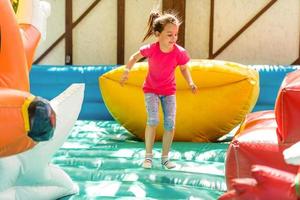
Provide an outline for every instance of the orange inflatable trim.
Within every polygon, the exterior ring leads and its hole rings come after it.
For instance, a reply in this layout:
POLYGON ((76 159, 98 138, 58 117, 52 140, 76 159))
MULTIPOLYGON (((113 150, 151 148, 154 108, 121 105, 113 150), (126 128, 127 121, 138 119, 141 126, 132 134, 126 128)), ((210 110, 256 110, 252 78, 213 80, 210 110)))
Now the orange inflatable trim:
POLYGON ((33 60, 33 55, 39 41, 40 37, 39 31, 29 24, 18 25, 15 16, 10 0, 1 0, 0 3, 0 157, 7 156, 22 152, 33 147, 35 143, 31 138, 27 136, 29 128, 28 106, 34 97, 29 90, 29 73, 33 60))

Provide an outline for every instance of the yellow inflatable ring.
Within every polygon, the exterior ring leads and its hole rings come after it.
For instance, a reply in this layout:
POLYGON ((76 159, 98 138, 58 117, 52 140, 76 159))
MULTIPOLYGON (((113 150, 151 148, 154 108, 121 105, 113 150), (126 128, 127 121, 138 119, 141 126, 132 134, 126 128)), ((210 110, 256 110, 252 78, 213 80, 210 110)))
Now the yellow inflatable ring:
MULTIPOLYGON (((226 134, 236 126, 244 119, 246 114, 250 112, 255 104, 259 93, 259 77, 256 71, 246 66, 236 63, 223 61, 209 60, 192 60, 189 67, 194 81, 199 89, 198 94, 192 94, 186 82, 180 73, 178 68, 176 72, 177 95, 177 108, 176 127, 174 141, 182 141, 205 142, 215 141, 220 137, 226 134)), ((142 86, 147 73, 147 63, 143 62, 135 65, 131 71, 126 85, 122 87, 119 83, 120 78, 124 70, 124 65, 99 77, 99 82, 102 95, 105 103, 113 117, 128 130, 139 138, 144 139, 144 132, 146 121, 146 114, 144 102, 144 95, 142 90, 142 86)), ((157 130, 156 140, 161 140, 163 135, 162 114, 160 110, 160 124, 157 130)))

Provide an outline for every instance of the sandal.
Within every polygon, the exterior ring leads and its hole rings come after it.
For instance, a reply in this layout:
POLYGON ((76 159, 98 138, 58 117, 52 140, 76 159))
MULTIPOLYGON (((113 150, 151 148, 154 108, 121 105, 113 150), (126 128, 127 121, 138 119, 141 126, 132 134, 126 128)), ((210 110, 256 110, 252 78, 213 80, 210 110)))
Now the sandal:
POLYGON ((142 166, 143 168, 148 169, 152 168, 152 159, 146 158, 143 163, 142 166))
POLYGON ((176 165, 169 160, 167 156, 163 156, 161 162, 161 163, 164 168, 171 169, 176 167, 176 165))
POLYGON ((153 154, 151 153, 149 154, 148 152, 145 156, 145 159, 142 165, 143 168, 148 169, 152 168, 152 162, 153 154))

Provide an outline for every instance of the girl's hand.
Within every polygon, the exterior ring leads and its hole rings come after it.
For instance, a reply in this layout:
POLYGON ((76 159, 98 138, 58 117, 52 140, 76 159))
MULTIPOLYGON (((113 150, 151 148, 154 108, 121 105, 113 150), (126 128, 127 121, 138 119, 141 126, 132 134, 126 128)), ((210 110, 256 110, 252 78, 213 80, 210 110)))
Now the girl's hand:
POLYGON ((124 73, 123 73, 119 82, 120 82, 121 86, 125 86, 124 85, 128 79, 129 73, 129 71, 124 71, 124 73))
POLYGON ((190 83, 189 85, 191 90, 193 94, 197 93, 198 89, 196 85, 194 83, 190 83))

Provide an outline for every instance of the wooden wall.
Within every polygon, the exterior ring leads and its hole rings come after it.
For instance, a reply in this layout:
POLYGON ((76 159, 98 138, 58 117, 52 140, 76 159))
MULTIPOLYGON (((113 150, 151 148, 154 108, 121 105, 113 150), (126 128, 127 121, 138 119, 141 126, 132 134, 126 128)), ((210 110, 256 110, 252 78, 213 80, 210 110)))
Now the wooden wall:
POLYGON ((132 53, 138 50, 141 45, 156 40, 152 38, 143 43, 141 41, 145 33, 149 13, 154 7, 164 11, 171 9, 177 11, 183 20, 180 30, 178 43, 188 50, 192 58, 202 58, 228 60, 248 64, 300 64, 300 0, 175 0, 63 0, 59 1, 53 0, 46 0, 52 4, 52 12, 48 24, 47 40, 41 43, 36 54, 36 63, 45 64, 124 64, 132 53))

